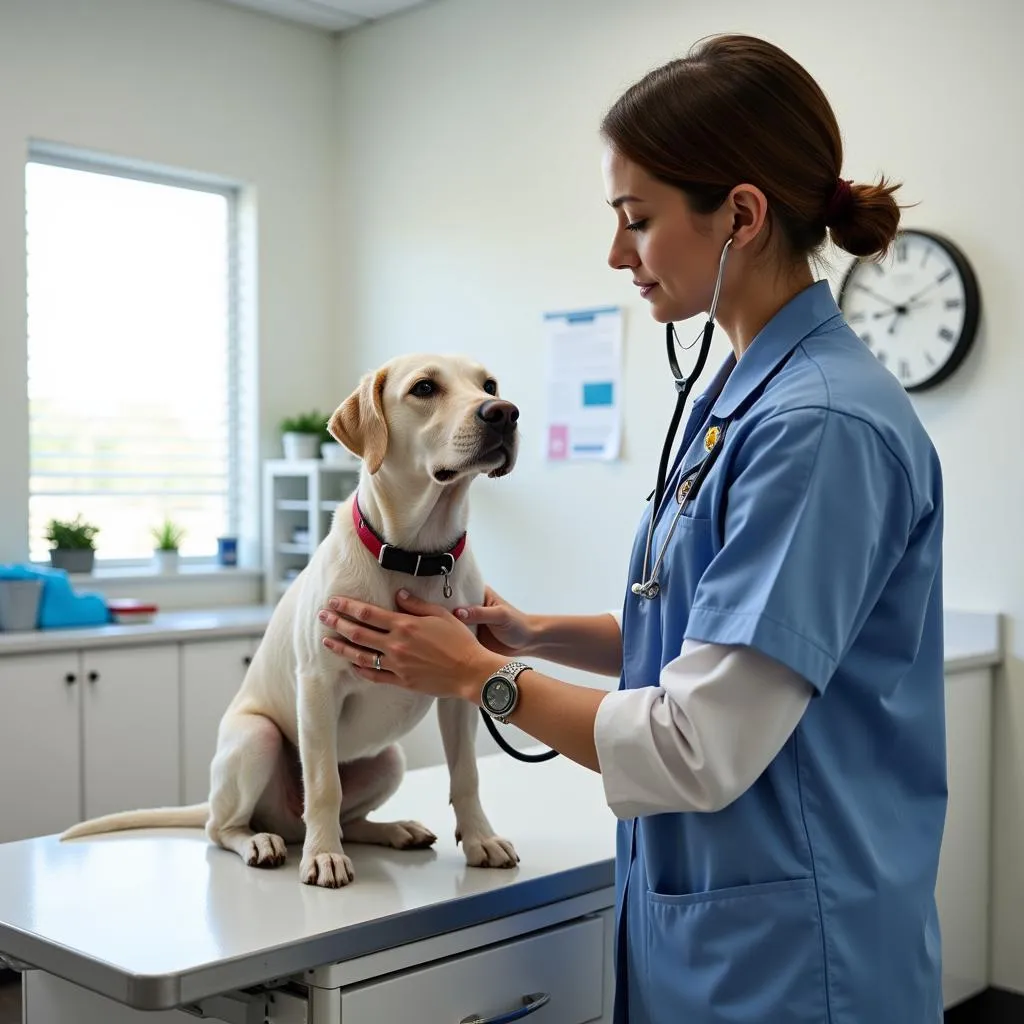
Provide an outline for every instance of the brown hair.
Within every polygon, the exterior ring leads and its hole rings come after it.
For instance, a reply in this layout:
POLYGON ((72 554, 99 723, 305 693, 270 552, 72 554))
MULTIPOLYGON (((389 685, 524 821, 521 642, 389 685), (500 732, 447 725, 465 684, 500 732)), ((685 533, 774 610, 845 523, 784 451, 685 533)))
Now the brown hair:
POLYGON ((842 142, 835 116, 822 90, 802 66, 771 43, 745 35, 721 35, 699 42, 688 55, 653 70, 623 93, 604 117, 600 132, 616 150, 659 180, 683 190, 696 213, 709 213, 721 206, 734 186, 745 182, 759 187, 768 198, 768 234, 777 224, 792 255, 809 256, 823 244, 827 227, 835 244, 857 257, 884 256, 896 233, 901 213, 892 195, 899 186, 882 179, 875 185, 841 182, 842 142))

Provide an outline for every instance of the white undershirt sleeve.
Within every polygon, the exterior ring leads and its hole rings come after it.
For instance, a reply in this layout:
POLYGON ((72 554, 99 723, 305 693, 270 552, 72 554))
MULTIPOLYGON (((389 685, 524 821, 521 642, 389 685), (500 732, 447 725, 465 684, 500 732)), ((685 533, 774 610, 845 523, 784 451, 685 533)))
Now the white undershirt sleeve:
POLYGON ((814 691, 809 683, 786 666, 750 647, 685 641, 679 656, 663 668, 658 685, 608 693, 599 706, 595 724, 595 739, 607 804, 619 818, 670 812, 721 810, 742 794, 763 772, 799 723, 814 691))

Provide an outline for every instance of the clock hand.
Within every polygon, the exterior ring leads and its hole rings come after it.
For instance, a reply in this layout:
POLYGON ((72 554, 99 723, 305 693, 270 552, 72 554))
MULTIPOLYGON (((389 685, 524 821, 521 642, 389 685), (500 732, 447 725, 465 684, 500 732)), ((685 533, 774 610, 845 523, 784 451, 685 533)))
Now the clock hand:
POLYGON ((938 284, 945 280, 952 271, 945 271, 937 278, 918 292, 910 297, 907 301, 908 304, 913 302, 929 291, 938 284))
MULTIPOLYGON (((900 304, 894 304, 894 310, 897 315, 905 315, 913 309, 925 308, 930 303, 926 302, 916 302, 912 299, 900 304)), ((875 319, 887 316, 892 315, 891 311, 874 312, 871 316, 875 319)))
POLYGON ((854 286, 874 297, 894 310, 897 305, 888 299, 864 285, 859 283, 854 286))

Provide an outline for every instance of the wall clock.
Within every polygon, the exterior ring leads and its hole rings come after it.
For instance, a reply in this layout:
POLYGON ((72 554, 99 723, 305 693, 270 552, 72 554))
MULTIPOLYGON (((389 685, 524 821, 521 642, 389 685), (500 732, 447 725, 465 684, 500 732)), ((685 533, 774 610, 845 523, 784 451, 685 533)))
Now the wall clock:
POLYGON ((911 229, 899 231, 888 256, 881 264, 858 260, 851 265, 840 286, 838 304, 846 320, 876 356, 898 378, 908 392, 932 387, 949 377, 963 361, 975 341, 980 317, 980 296, 975 273, 962 251, 950 240, 933 232, 911 229))

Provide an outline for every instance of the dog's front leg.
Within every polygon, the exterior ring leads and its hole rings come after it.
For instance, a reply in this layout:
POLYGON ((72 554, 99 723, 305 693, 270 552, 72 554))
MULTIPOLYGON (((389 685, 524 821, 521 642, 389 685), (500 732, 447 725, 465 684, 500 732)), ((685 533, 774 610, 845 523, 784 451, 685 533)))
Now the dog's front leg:
POLYGON ((519 858, 511 842, 496 835, 483 810, 479 796, 479 782, 475 746, 475 737, 478 711, 471 702, 454 698, 439 698, 438 703, 438 719, 450 777, 450 802, 453 808, 456 824, 456 841, 461 842, 467 863, 473 866, 509 868, 518 864, 519 858))
POLYGON ((342 795, 338 764, 337 737, 340 703, 334 683, 314 674, 299 674, 297 681, 298 742, 303 784, 305 836, 299 876, 303 883, 332 888, 344 886, 354 878, 352 862, 342 849, 340 819, 342 795))

